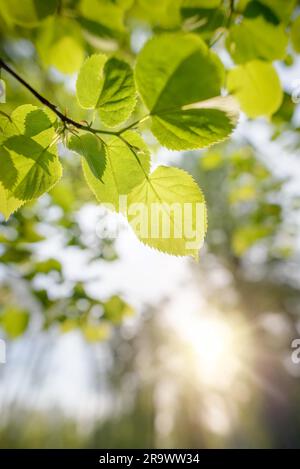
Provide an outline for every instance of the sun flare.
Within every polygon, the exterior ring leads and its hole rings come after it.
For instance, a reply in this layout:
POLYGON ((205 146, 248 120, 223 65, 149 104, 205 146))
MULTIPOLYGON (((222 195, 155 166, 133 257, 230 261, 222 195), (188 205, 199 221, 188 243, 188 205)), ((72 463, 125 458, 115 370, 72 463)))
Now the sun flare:
POLYGON ((238 326, 230 321, 226 321, 217 314, 211 314, 210 317, 203 317, 195 315, 192 321, 186 322, 186 327, 182 328, 180 333, 189 357, 189 363, 195 369, 195 374, 200 381, 208 385, 219 387, 225 387, 230 385, 230 384, 241 368, 243 351, 245 343, 240 340, 240 331, 238 326))

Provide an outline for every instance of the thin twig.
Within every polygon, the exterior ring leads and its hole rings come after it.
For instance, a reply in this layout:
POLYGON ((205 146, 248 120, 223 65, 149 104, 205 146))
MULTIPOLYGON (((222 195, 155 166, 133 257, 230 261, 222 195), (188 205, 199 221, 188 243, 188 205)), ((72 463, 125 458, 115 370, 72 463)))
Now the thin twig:
POLYGON ((136 127, 145 121, 152 116, 149 115, 151 114, 148 114, 141 118, 142 119, 137 120, 131 124, 124 128, 118 133, 121 134, 131 129, 136 127))
POLYGON ((124 130, 118 131, 111 131, 99 129, 96 129, 87 125, 82 124, 68 117, 61 112, 57 107, 38 92, 27 82, 17 73, 0 58, 0 68, 3 68, 29 91, 43 104, 55 113, 64 124, 68 124, 78 129, 91 132, 91 133, 98 134, 119 135, 124 130))

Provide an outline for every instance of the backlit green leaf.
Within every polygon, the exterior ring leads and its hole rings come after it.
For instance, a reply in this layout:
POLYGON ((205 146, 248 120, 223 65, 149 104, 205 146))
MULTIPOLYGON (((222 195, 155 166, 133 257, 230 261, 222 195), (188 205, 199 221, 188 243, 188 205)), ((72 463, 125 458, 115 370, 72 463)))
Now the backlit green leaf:
POLYGON ((126 195, 137 185, 141 183, 149 172, 150 164, 150 156, 145 144, 139 135, 132 131, 127 131, 122 136, 124 141, 117 137, 112 137, 106 140, 105 146, 100 142, 96 136, 90 134, 86 134, 79 137, 72 137, 69 147, 84 157, 82 163, 84 174, 88 184, 100 203, 109 204, 111 209, 122 210, 119 197, 126 195))
POLYGON ((174 150, 199 148, 218 141, 228 136, 234 127, 237 116, 233 120, 233 111, 227 113, 224 109, 224 103, 218 110, 218 105, 221 101, 214 100, 209 108, 209 99, 220 95, 220 90, 223 83, 224 73, 223 66, 215 53, 209 50, 201 38, 193 34, 176 33, 174 34, 165 34, 152 38, 144 47, 138 57, 136 68, 136 80, 139 91, 152 116, 152 131, 162 145, 174 150), (206 101, 205 105, 201 105, 202 101, 206 101))
POLYGON ((250 117, 254 118, 258 116, 271 116, 279 107, 283 97, 283 93, 277 73, 271 64, 256 60, 236 67, 229 71, 228 76, 227 85, 229 92, 233 94, 238 100, 243 111, 250 117))
MULTIPOLYGON (((0 174, 0 180, 3 186, 9 193, 12 197, 25 201, 38 197, 51 188, 60 178, 62 173, 62 169, 57 154, 56 146, 54 143, 55 133, 50 115, 42 110, 30 105, 19 106, 12 114, 11 117, 11 123, 9 120, 1 139, 1 160, 2 170, 0 174)), ((7 214, 7 207, 4 208, 7 214)))
POLYGON ((15 198, 9 190, 5 189, 1 183, 0 184, 0 213, 4 214, 5 219, 8 219, 10 215, 14 212, 24 204, 24 201, 15 198))
POLYGON ((159 26, 165 29, 173 29, 179 26, 181 19, 180 12, 180 8, 182 0, 151 0, 151 2, 148 0, 137 0, 135 9, 135 13, 141 20, 146 21, 155 26, 159 26))
POLYGON ((102 54, 94 54, 86 59, 81 68, 77 79, 76 86, 76 93, 78 101, 81 107, 88 109, 92 109, 96 107, 100 96, 103 84, 103 68, 106 61, 106 56, 102 54))
POLYGON ((136 67, 136 78, 138 89, 149 110, 153 113, 178 108, 184 105, 208 99, 219 95, 224 78, 224 72, 222 64, 216 54, 208 49, 204 42, 197 36, 193 34, 176 33, 172 34, 164 34, 154 37, 148 41, 138 56, 136 67))
POLYGON ((135 88, 132 69, 129 64, 119 59, 113 57, 107 60, 106 55, 98 54, 89 57, 82 66, 78 77, 76 86, 78 102, 84 108, 92 108, 99 109, 99 113, 102 120, 108 126, 115 126, 126 120, 132 112, 135 105, 135 88))
POLYGON ((260 4, 261 3, 269 8, 273 11, 279 20, 287 21, 292 13, 296 3, 296 0, 260 0, 260 4))
POLYGON ((227 42, 227 47, 233 59, 237 63, 244 63, 256 59, 271 61, 279 59, 284 59, 286 53, 286 49, 288 41, 288 37, 282 25, 275 25, 265 20, 262 15, 257 17, 249 19, 245 18, 240 24, 235 24, 231 27, 227 42))
POLYGON ((22 3, 18 0, 0 0, 0 9, 1 13, 7 22, 27 27, 32 27, 36 26, 39 22, 49 16, 54 14, 57 8, 58 4, 58 0, 22 0, 22 3))
POLYGON ((203 8, 199 7, 193 7, 189 6, 184 1, 181 11, 181 15, 184 22, 182 27, 186 30, 191 31, 198 34, 201 34, 201 37, 207 41, 211 39, 218 29, 223 27, 226 21, 226 13, 225 9, 221 8, 212 8, 207 7, 203 8))
POLYGON ((36 46, 40 57, 44 65, 54 67, 61 72, 67 74, 71 74, 78 71, 84 59, 84 50, 82 41, 80 28, 68 19, 64 18, 49 18, 41 29, 36 41, 36 46))
POLYGON ((195 148, 208 146, 221 141, 228 137, 232 132, 237 123, 239 114, 239 109, 235 100, 231 96, 214 98, 190 105, 183 106, 181 110, 155 116, 152 119, 152 131, 162 145, 174 150, 183 149, 187 150, 195 148))
POLYGON ((97 0, 81 0, 79 6, 79 10, 83 17, 88 19, 94 22, 98 23, 104 27, 114 31, 121 32, 125 32, 124 19, 124 14, 127 8, 131 7, 132 1, 130 0, 125 1, 97 0))
POLYGON ((67 146, 73 151, 81 155, 85 160, 90 170, 97 179, 101 180, 106 164, 106 158, 105 153, 104 146, 97 136, 90 133, 86 133, 79 136, 72 136, 67 146))
POLYGON ((134 108, 136 100, 135 93, 135 87, 132 69, 131 69, 130 65, 123 61, 113 57, 106 62, 103 69, 104 81, 103 86, 97 104, 101 120, 108 126, 113 127, 128 119, 134 108))
POLYGON ((191 176, 183 170, 173 167, 159 166, 153 173, 138 186, 133 189, 128 197, 128 208, 127 215, 129 222, 139 239, 144 243, 163 252, 180 256, 190 255, 197 259, 199 250, 203 242, 206 231, 206 209, 204 197, 200 189, 191 176))

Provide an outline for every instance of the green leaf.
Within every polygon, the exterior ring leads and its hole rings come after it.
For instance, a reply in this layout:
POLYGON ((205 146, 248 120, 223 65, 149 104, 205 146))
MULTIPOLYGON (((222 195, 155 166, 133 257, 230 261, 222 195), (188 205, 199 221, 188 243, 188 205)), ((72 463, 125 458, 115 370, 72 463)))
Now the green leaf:
POLYGON ((118 197, 126 195, 137 185, 141 183, 149 173, 150 165, 150 156, 147 147, 139 135, 132 131, 127 131, 122 134, 123 140, 115 136, 108 139, 104 146, 95 135, 87 134, 77 137, 72 137, 68 147, 83 156, 82 163, 84 175, 87 182, 99 202, 109 205, 111 209, 118 210, 123 210, 118 197))
POLYGON ((56 68, 63 73, 67 74, 71 74, 75 72, 79 69, 84 58, 84 51, 82 46, 74 37, 70 36, 63 36, 57 41, 52 45, 48 58, 48 63, 56 68))
POLYGON ((207 226, 205 201, 202 192, 191 176, 183 170, 173 167, 159 166, 147 179, 131 191, 128 197, 128 205, 127 216, 129 223, 140 240, 144 243, 163 252, 180 256, 190 255, 198 260, 198 252, 203 242, 207 226))
POLYGON ((237 123, 239 114, 239 109, 235 100, 231 96, 219 97, 193 104, 184 106, 179 111, 158 115, 152 118, 152 131, 162 145, 170 149, 179 150, 179 149, 186 150, 200 147, 205 147, 223 140, 231 134, 237 123))
MULTIPOLYGON (((30 105, 24 105, 19 107, 12 113, 11 118, 12 122, 8 121, 1 139, 1 160, 2 170, 0 176, 0 180, 4 188, 9 192, 9 196, 25 201, 38 197, 51 188, 60 179, 62 172, 62 168, 58 158, 56 146, 53 144, 55 135, 53 126, 52 115, 42 110, 30 105)), ((7 207, 3 209, 7 211, 7 207)))
POLYGON ((79 27, 67 18, 51 18, 45 22, 45 23, 41 29, 36 41, 36 46, 40 57, 44 65, 54 67, 61 72, 67 74, 71 74, 78 71, 84 59, 84 49, 81 38, 82 34, 79 27))
POLYGON ((201 38, 193 34, 174 33, 156 36, 148 41, 138 56, 135 73, 138 89, 148 109, 153 113, 181 107, 181 106, 208 99, 219 95, 224 78, 223 66, 215 53, 209 50, 201 38))
POLYGON ((205 8, 198 8, 185 6, 185 2, 181 10, 181 14, 183 22, 183 28, 185 29, 201 35, 201 36, 206 42, 209 41, 219 28, 223 27, 226 21, 226 13, 225 9, 221 8, 216 9, 207 7, 205 8))
POLYGON ((120 33, 125 32, 124 19, 124 14, 127 8, 131 7, 132 1, 126 0, 128 1, 94 0, 81 0, 79 6, 79 10, 82 16, 97 23, 110 30, 116 31, 120 33))
POLYGON ((294 21, 292 24, 291 29, 291 39, 294 50, 298 53, 300 53, 300 14, 294 21))
POLYGON ((261 15, 267 21, 273 24, 278 25, 280 21, 273 11, 270 8, 259 1, 255 0, 240 0, 236 8, 241 11, 245 19, 246 18, 255 18, 261 15))
POLYGON ((26 27, 34 27, 41 21, 50 15, 54 14, 57 8, 58 4, 58 0, 22 0, 22 3, 18 0, 0 0, 0 7, 1 13, 6 21, 10 24, 15 24, 20 25, 26 27))
POLYGON ((129 64, 116 58, 112 57, 105 63, 103 72, 104 76, 104 83, 97 104, 99 111, 100 117, 107 126, 113 127, 127 120, 134 108, 136 102, 135 87, 132 69, 129 64))
POLYGON ((23 205, 26 202, 15 198, 9 190, 5 189, 1 183, 0 181, 0 212, 5 216, 3 217, 7 220, 10 216, 10 215, 23 205))
POLYGON ((288 42, 288 37, 283 26, 284 25, 275 25, 265 20, 262 15, 252 19, 244 18, 240 24, 235 24, 231 26, 228 38, 226 42, 227 47, 233 59, 237 63, 244 63, 256 59, 271 61, 279 59, 284 59, 288 42))
POLYGON ((97 105, 101 93, 103 82, 103 68, 105 63, 107 59, 105 55, 101 54, 94 54, 86 59, 81 68, 77 79, 76 86, 76 93, 78 102, 80 106, 86 109, 94 109, 97 105))
POLYGON ((260 4, 261 3, 269 8, 273 11, 279 20, 282 20, 286 22, 288 21, 292 13, 296 3, 296 0, 260 0, 260 4))
POLYGON ((135 6, 135 14, 144 22, 149 23, 155 27, 160 27, 163 29, 175 29, 179 27, 181 22, 180 8, 182 0, 151 0, 151 2, 148 0, 138 0, 135 6))
POLYGON ((14 307, 8 307, 0 314, 0 323, 3 329, 8 336, 13 339, 18 337, 24 333, 28 326, 29 322, 29 314, 27 311, 14 307))
POLYGON ((86 133, 79 136, 72 136, 68 144, 69 149, 83 156, 89 168, 92 173, 97 179, 101 180, 106 164, 106 157, 104 147, 101 141, 97 136, 91 133, 86 133))
POLYGON ((228 136, 234 127, 235 122, 232 113, 228 114, 222 106, 217 113, 216 107, 219 101, 214 100, 210 109, 207 105, 210 98, 219 96, 224 77, 224 72, 222 64, 215 53, 209 50, 201 38, 193 34, 175 33, 159 35, 153 38, 145 45, 138 57, 136 67, 136 80, 138 89, 152 117, 152 131, 162 145, 175 150, 200 148, 220 140, 228 136), (200 104, 202 101, 206 101, 204 110, 200 104), (195 104, 193 108, 186 107, 195 104))
POLYGON ((271 64, 256 60, 236 67, 230 70, 228 74, 227 86, 230 93, 232 93, 238 100, 242 109, 249 117, 253 118, 264 115, 269 116, 276 112, 282 102, 283 94, 280 82, 277 73, 271 64))
POLYGON ((96 54, 91 56, 85 61, 80 70, 76 85, 77 98, 80 105, 84 108, 99 109, 100 118, 108 126, 114 127, 127 119, 132 112, 136 102, 135 93, 135 88, 132 69, 128 63, 114 57, 107 59, 105 55, 100 54, 96 54))

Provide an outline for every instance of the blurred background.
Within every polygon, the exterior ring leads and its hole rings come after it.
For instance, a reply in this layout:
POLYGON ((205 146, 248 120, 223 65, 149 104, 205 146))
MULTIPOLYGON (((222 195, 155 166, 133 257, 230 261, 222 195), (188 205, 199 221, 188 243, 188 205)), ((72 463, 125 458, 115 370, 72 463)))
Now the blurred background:
MULTIPOLYGON (((0 215, 0 337, 6 341, 6 363, 0 365, 0 448, 262 448, 300 447, 300 365, 292 360, 292 341, 300 336, 299 212, 300 208, 300 110, 300 60, 290 44, 286 60, 274 62, 284 90, 282 105, 270 119, 249 120, 242 113, 239 125, 231 139, 207 150, 181 153, 162 149, 145 127, 142 134, 152 150, 153 166, 164 163, 181 167, 192 174, 204 192, 208 205, 209 229, 198 263, 188 258, 177 258, 160 253, 141 244, 120 216, 107 212, 97 204, 83 179, 79 159, 61 144, 60 151, 64 166, 64 177, 51 192, 34 203, 26 204, 7 221, 0 215)), ((3 0, 0 1, 0 52, 33 86, 77 120, 84 119, 74 97, 76 74, 85 56, 96 51, 111 53, 117 51, 133 63, 136 54, 153 31, 176 29, 180 12, 180 25, 198 21, 196 31, 208 41, 213 40, 222 26, 228 2, 214 2, 189 13, 190 8, 176 9, 171 1, 107 1, 113 10, 104 15, 100 2, 94 1, 93 18, 88 15, 87 1, 60 1, 58 13, 32 28, 8 23, 3 0)), ((33 97, 3 72, 6 83, 7 104, 1 104, 6 112, 23 103, 36 103, 33 97)), ((213 46, 227 67, 233 66, 222 37, 213 46)), ((295 1, 291 19, 300 11, 295 1)), ((143 113, 138 106, 133 121, 143 113)), ((242 10, 247 2, 237 2, 242 10)))

